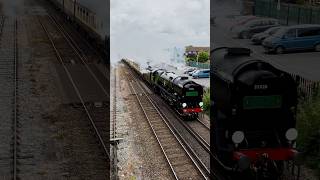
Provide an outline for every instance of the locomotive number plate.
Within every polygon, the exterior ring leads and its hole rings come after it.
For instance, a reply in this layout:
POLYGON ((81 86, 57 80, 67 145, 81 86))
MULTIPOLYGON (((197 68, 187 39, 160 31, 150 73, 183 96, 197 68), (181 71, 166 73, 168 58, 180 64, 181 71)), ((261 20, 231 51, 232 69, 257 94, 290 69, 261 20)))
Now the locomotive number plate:
POLYGON ((264 84, 256 84, 258 85, 254 85, 254 89, 257 90, 261 90, 268 89, 268 85, 264 84))

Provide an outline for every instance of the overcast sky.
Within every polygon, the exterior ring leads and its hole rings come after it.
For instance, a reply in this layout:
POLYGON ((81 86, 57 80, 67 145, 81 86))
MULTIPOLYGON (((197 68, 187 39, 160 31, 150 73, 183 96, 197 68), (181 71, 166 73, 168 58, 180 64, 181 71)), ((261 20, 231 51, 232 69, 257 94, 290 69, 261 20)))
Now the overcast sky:
POLYGON ((124 57, 133 59, 139 62, 145 62, 147 58, 156 61, 169 61, 169 53, 165 49, 175 47, 173 46, 184 47, 188 45, 201 46, 209 46, 210 42, 210 26, 209 22, 210 14, 210 0, 120 0, 111 0, 111 20, 110 24, 111 32, 111 61, 114 62, 124 57))

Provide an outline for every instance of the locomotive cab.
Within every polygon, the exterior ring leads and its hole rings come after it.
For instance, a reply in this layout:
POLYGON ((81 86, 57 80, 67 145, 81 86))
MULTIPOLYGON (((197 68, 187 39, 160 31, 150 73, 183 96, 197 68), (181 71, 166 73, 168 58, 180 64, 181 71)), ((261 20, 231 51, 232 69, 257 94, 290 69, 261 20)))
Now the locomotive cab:
POLYGON ((243 48, 219 48, 211 51, 213 68, 211 84, 214 88, 212 93, 214 125, 213 127, 214 133, 213 143, 216 148, 216 153, 223 163, 230 165, 244 157, 248 158, 252 162, 256 162, 260 155, 266 155, 273 161, 281 161, 293 158, 295 151, 293 147, 297 134, 295 128, 295 113, 297 102, 297 98, 296 83, 289 74, 278 69, 266 62, 258 59, 250 55, 250 50, 243 48))

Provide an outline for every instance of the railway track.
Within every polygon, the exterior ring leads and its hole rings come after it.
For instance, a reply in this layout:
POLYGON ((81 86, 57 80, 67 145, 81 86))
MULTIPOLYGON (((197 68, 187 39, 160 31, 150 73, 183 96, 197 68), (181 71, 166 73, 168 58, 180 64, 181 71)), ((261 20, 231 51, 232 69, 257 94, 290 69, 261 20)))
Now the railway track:
POLYGON ((70 23, 70 21, 66 21, 65 18, 55 14, 53 11, 50 16, 54 21, 64 25, 62 28, 63 28, 65 32, 71 32, 73 33, 68 33, 72 40, 73 45, 74 45, 79 52, 83 59, 90 63, 99 63, 103 61, 103 58, 99 54, 96 49, 92 47, 92 45, 87 42, 87 41, 83 39, 83 35, 82 35, 77 31, 75 31, 75 29, 70 23))
POLYGON ((198 137, 198 140, 202 142, 203 146, 206 146, 203 148, 206 148, 210 153, 210 129, 208 127, 196 120, 194 121, 183 121, 182 119, 181 123, 185 124, 186 128, 188 129, 198 137))
POLYGON ((138 102, 159 144, 174 175, 176 179, 180 179, 186 177, 191 177, 195 179, 199 178, 206 179, 209 177, 209 171, 198 165, 199 163, 199 158, 196 153, 193 152, 185 141, 181 139, 181 135, 174 129, 168 120, 163 113, 161 113, 155 103, 138 81, 134 77, 131 73, 127 78, 131 88, 131 90, 136 96, 138 102))
POLYGON ((86 93, 90 93, 97 92, 91 89, 97 89, 99 93, 104 95, 106 97, 110 97, 108 92, 88 66, 87 62, 83 60, 79 54, 78 50, 74 47, 70 41, 68 34, 61 29, 61 25, 54 21, 49 17, 38 17, 39 22, 45 33, 55 53, 60 65, 61 65, 79 101, 78 108, 82 109, 88 120, 90 129, 93 131, 93 134, 98 143, 97 145, 103 154, 102 158, 106 164, 100 169, 105 169, 104 178, 108 178, 109 173, 108 168, 109 164, 107 163, 110 159, 109 148, 109 135, 107 127, 107 121, 108 117, 107 111, 109 111, 109 107, 108 102, 89 102, 84 98, 89 95, 86 93), (72 66, 76 64, 87 68, 86 76, 90 76, 92 82, 89 89, 87 89, 87 92, 81 87, 80 82, 77 78, 75 73, 72 70, 72 66))
MULTIPOLYGON (((185 145, 188 150, 195 158, 201 168, 205 174, 213 179, 223 180, 228 178, 221 170, 219 163, 215 164, 213 168, 214 172, 210 171, 210 158, 216 159, 216 156, 210 152, 210 129, 206 123, 198 122, 202 120, 200 120, 191 122, 183 120, 175 111, 171 108, 158 96, 154 94, 150 94, 149 96, 154 105, 165 119, 166 119, 171 128, 176 132, 180 139, 185 145), (200 133, 201 129, 205 132, 200 133), (187 123, 195 123, 192 125, 187 123), (199 129, 197 129, 199 125, 199 129)), ((145 89, 147 87, 142 85, 142 80, 141 82, 139 78, 131 69, 128 71, 129 77, 128 81, 139 81, 139 84, 142 89, 145 89)))
POLYGON ((114 80, 113 92, 112 106, 112 111, 111 128, 111 132, 110 136, 113 142, 111 142, 112 144, 112 150, 111 148, 112 156, 111 162, 112 166, 111 168, 112 174, 111 173, 112 179, 118 180, 118 169, 117 165, 118 161, 117 152, 117 140, 116 142, 117 134, 117 89, 117 70, 115 67, 113 78, 114 76, 113 82, 114 80))
MULTIPOLYGON (((69 45, 76 54, 77 58, 78 56, 79 63, 83 64, 94 78, 104 92, 104 93, 109 95, 109 93, 103 85, 102 83, 106 83, 106 79, 100 78, 98 78, 98 76, 95 71, 97 69, 93 69, 93 66, 90 66, 89 64, 94 62, 94 60, 87 58, 86 53, 82 52, 86 50, 82 45, 81 48, 79 44, 88 44, 84 47, 88 48, 93 49, 86 41, 75 41, 75 39, 82 39, 82 38, 78 36, 76 37, 72 36, 65 28, 62 23, 64 22, 59 21, 52 15, 48 15, 48 16, 52 23, 54 23, 59 31, 64 37, 68 43, 69 45)), ((93 58, 94 59, 98 59, 100 58, 98 55, 93 58)), ((96 53, 94 50, 93 51, 96 53)))
POLYGON ((207 128, 205 129, 209 129, 210 131, 210 122, 202 122, 205 121, 200 119, 200 118, 197 118, 196 121, 197 121, 201 124, 207 128), (209 124, 208 125, 208 123, 209 123, 209 124))
POLYGON ((70 23, 73 19, 75 17, 68 17, 68 19, 64 16, 61 15, 61 11, 59 11, 51 6, 54 6, 48 1, 41 1, 42 4, 46 7, 47 7, 48 16, 56 23, 64 26, 61 26, 64 32, 67 32, 67 35, 70 41, 77 50, 81 57, 88 63, 99 63, 103 62, 105 57, 95 48, 94 49, 93 45, 88 42, 81 33, 78 28, 75 28, 74 23, 70 23))
POLYGON ((1 48, 0 57, 0 80, 2 86, 0 92, 1 100, 1 104, 2 108, 8 108, 7 112, 1 112, 1 124, 0 132, 2 141, 1 146, 1 150, 7 150, 8 154, 3 152, 0 161, 0 172, 1 178, 18 180, 18 162, 19 142, 18 144, 19 136, 18 125, 19 121, 18 114, 18 48, 17 30, 18 26, 17 19, 2 16, 0 19, 0 44, 1 48))

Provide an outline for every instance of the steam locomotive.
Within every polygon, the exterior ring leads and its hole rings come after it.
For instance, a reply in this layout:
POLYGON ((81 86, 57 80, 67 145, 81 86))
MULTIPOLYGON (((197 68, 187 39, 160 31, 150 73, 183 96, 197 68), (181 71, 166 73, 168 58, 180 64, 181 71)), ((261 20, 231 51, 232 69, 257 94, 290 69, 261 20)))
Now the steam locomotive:
POLYGON ((122 61, 126 64, 138 74, 139 74, 144 81, 151 87, 153 88, 155 92, 159 94, 175 109, 176 109, 181 116, 187 119, 193 119, 198 117, 198 113, 202 112, 203 102, 202 103, 203 91, 203 87, 195 82, 188 79, 188 77, 183 76, 179 76, 172 72, 168 72, 163 69, 147 69, 141 71, 139 66, 135 63, 131 61, 123 59, 122 61))
POLYGON ((211 55, 212 70, 211 75, 211 86, 213 87, 211 91, 211 112, 213 115, 212 124, 213 136, 211 139, 211 147, 214 147, 214 151, 218 158, 224 166, 237 172, 243 175, 248 179, 278 179, 283 172, 284 162, 293 160, 298 154, 295 148, 295 143, 298 133, 295 128, 296 122, 295 118, 297 103, 297 86, 294 80, 289 74, 278 69, 266 62, 258 59, 252 56, 250 49, 221 47, 212 50, 211 55))

